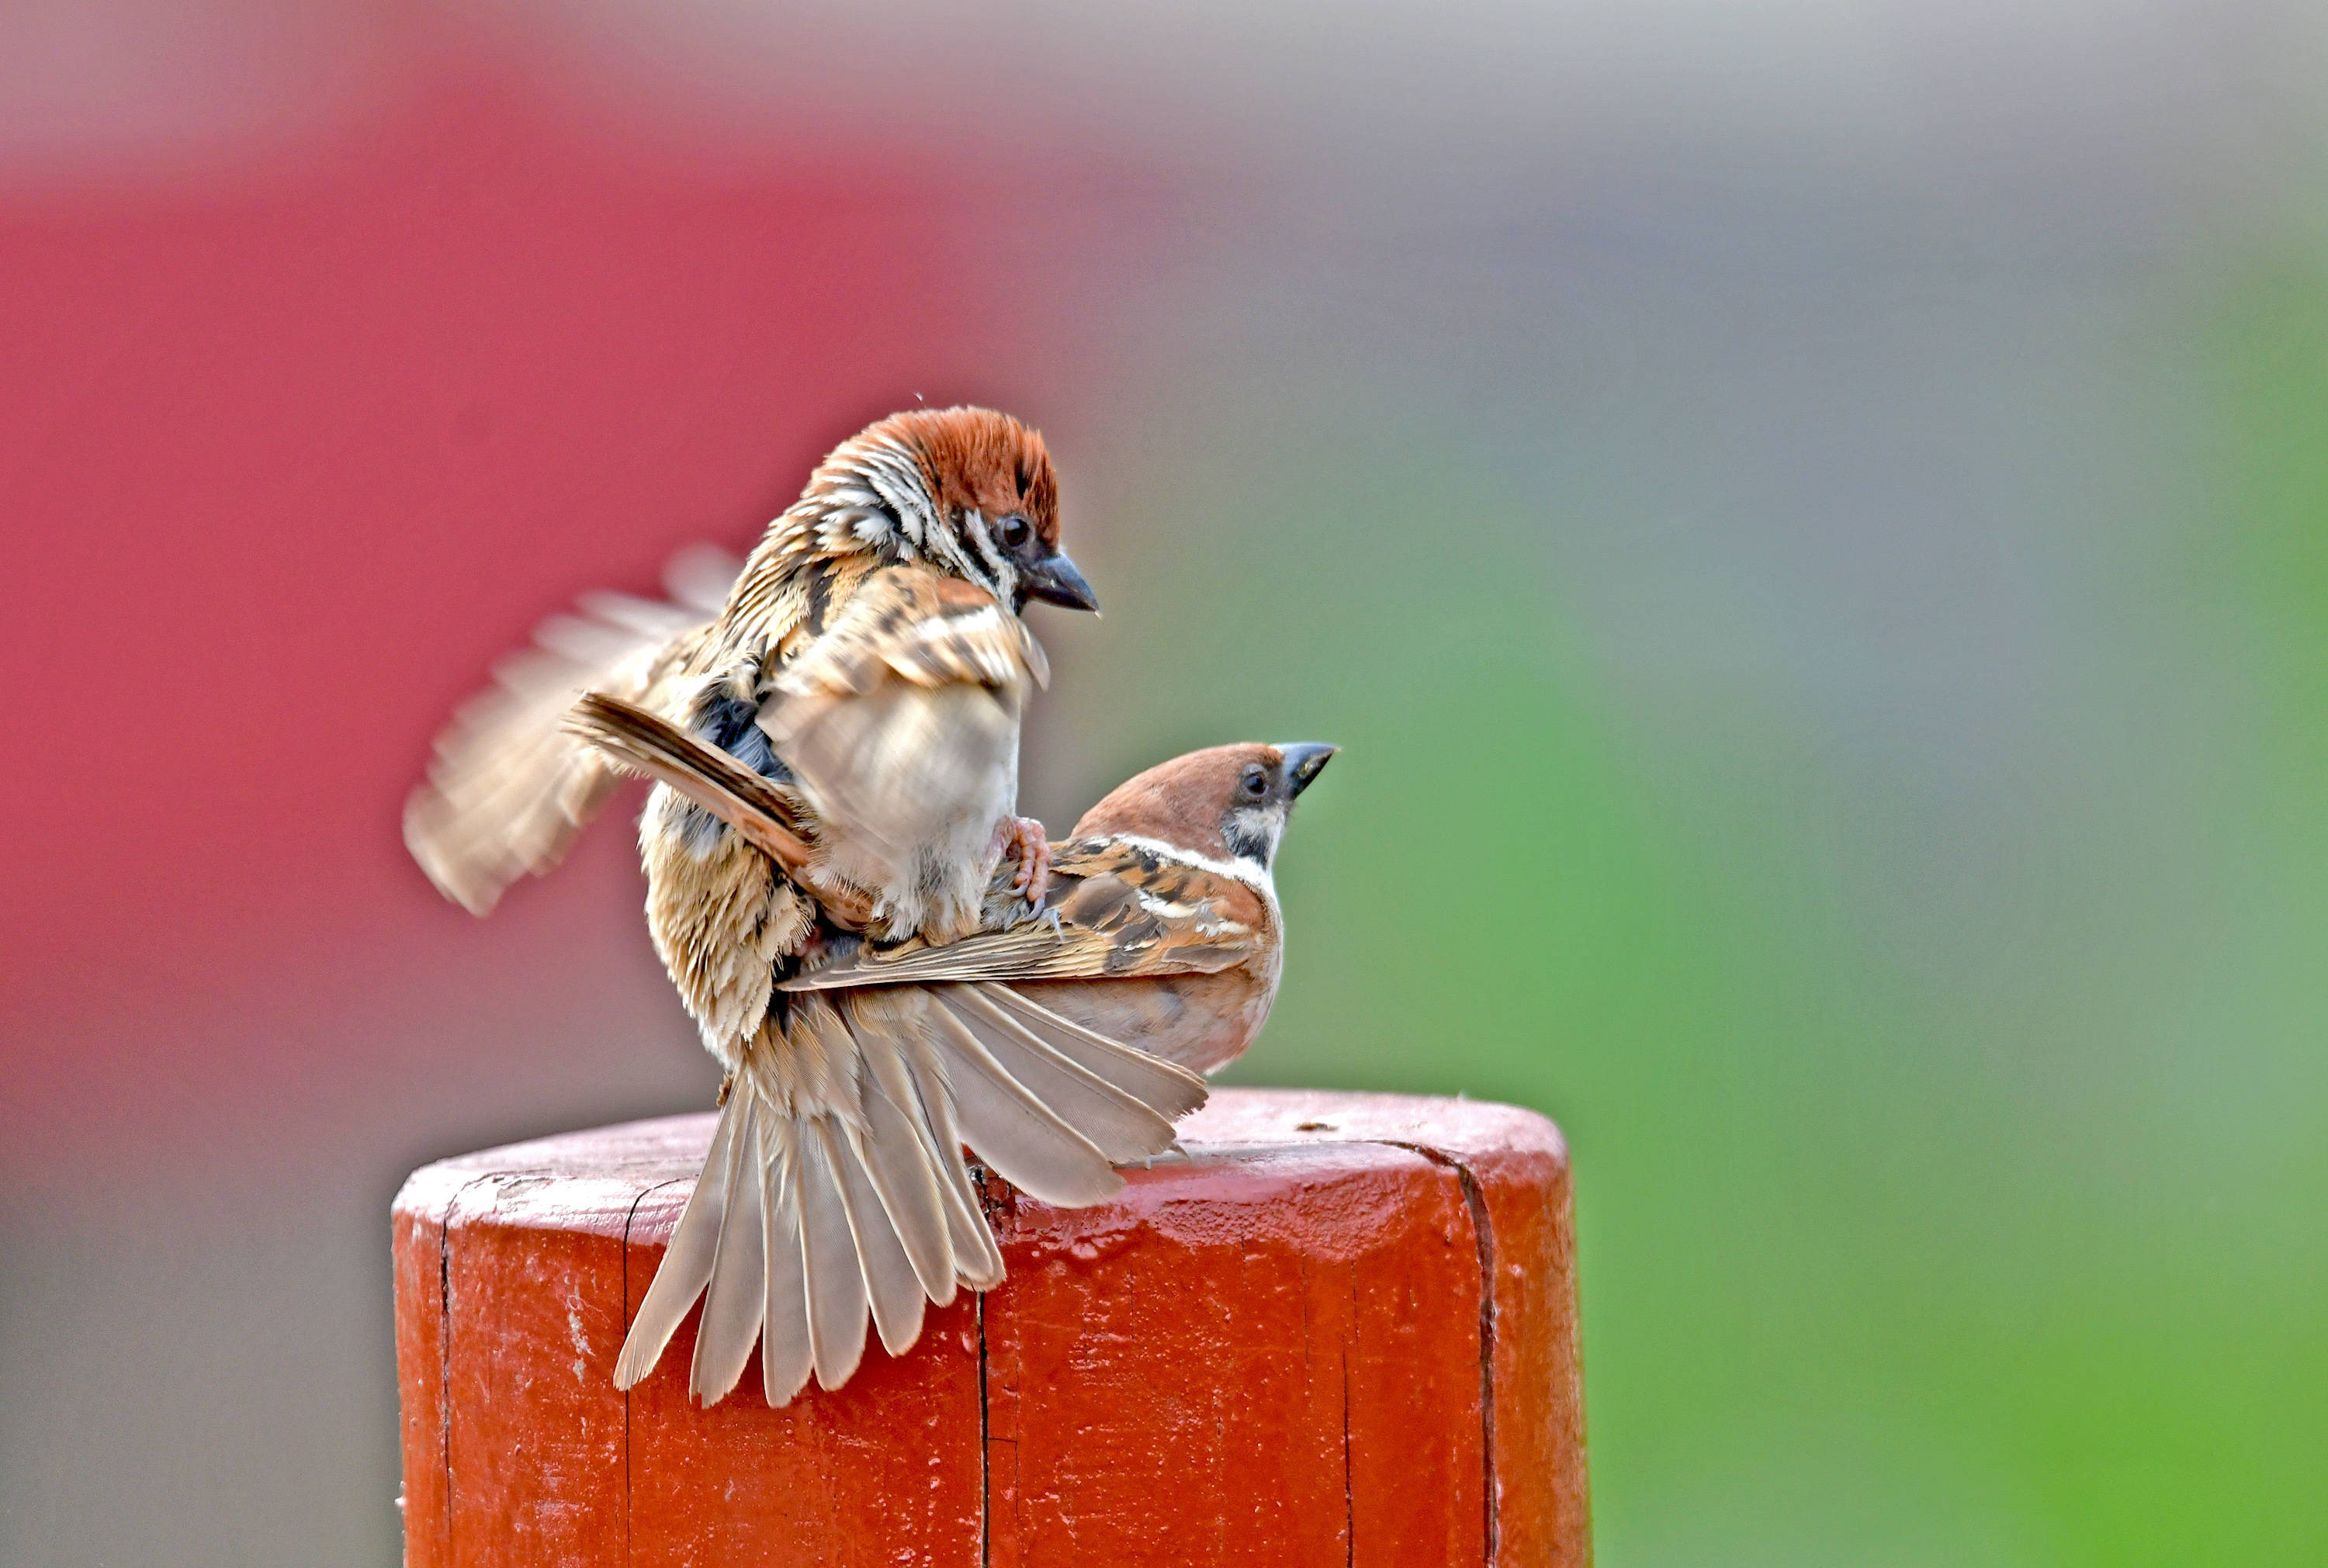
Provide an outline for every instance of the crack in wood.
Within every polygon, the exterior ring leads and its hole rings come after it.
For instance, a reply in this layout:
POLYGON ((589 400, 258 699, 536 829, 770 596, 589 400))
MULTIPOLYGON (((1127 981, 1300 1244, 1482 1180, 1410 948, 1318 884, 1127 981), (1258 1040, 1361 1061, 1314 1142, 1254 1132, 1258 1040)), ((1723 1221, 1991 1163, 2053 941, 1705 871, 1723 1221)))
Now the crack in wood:
MULTIPOLYGON (((980 1484, 979 1560, 981 1568, 990 1568, 992 1551, 991 1445, 990 1402, 990 1365, 986 1314, 988 1291, 974 1291, 974 1317, 977 1337, 977 1366, 980 1484)), ((992 1231, 997 1219, 1004 1211, 1005 1197, 993 1191, 988 1169, 973 1159, 966 1163, 968 1174, 980 1200, 981 1216, 992 1231)))
POLYGON ((991 1568, 991 1462, 989 1404, 989 1365, 986 1329, 986 1292, 980 1291, 974 1296, 974 1315, 977 1332, 980 1488, 980 1568, 991 1568))
POLYGON ((1350 1422, 1348 1344, 1345 1340, 1341 1366, 1342 1385, 1341 1412, 1343 1476, 1345 1490, 1345 1525, 1346 1568, 1355 1568, 1355 1510, 1350 1422))
POLYGON ((1495 1291, 1497 1267, 1493 1230, 1477 1176, 1465 1162, 1428 1145, 1384 1140, 1390 1146, 1406 1150, 1455 1172, 1473 1228, 1480 1278, 1480 1299, 1478 1325, 1483 1498, 1483 1562, 1487 1568, 1494 1568, 1499 1558, 1498 1484, 1496 1468, 1496 1420, 1494 1360, 1497 1323, 1495 1291))
MULTIPOLYGON (((634 1460, 632 1418, 632 1390, 622 1390, 624 1407, 624 1563, 632 1562, 634 1555, 634 1460)), ((622 1235, 620 1316, 626 1338, 632 1317, 627 1280, 633 1229, 639 1208, 648 1196, 687 1178, 674 1178, 651 1184, 635 1195, 625 1216, 622 1235)))
POLYGON ((494 1181, 496 1177, 486 1174, 457 1186, 447 1202, 439 1227, 440 1305, 441 1310, 439 1402, 440 1432, 445 1485, 442 1526, 443 1550, 441 1560, 449 1563, 453 1555, 454 1519, 454 1477, 451 1439, 451 1400, 450 1370, 453 1323, 453 1302, 449 1270, 449 1230, 463 1197, 473 1188, 494 1181))
POLYGON ((1494 1365, 1497 1326, 1495 1282, 1497 1265, 1493 1229, 1476 1176, 1465 1163, 1452 1160, 1473 1223, 1481 1278, 1479 1321, 1483 1489, 1483 1527, 1485 1563, 1491 1568, 1498 1562, 1500 1546, 1494 1365))

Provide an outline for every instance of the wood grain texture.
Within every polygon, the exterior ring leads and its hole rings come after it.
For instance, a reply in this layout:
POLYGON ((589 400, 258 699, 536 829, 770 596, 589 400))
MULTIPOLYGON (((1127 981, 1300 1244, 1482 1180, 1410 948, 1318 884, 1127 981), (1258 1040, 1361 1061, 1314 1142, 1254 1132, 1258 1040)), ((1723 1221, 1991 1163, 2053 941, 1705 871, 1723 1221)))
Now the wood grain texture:
POLYGON ((1580 1568, 1590 1560, 1567 1156, 1556 1129, 1532 1112, 1454 1100, 1228 1089, 1182 1124, 1187 1155, 1132 1171, 1122 1195, 1092 1209, 1053 1210, 990 1178, 984 1188, 1009 1272, 1000 1289, 934 1312, 916 1347, 895 1361, 874 1350, 849 1385, 768 1410, 747 1367, 742 1394, 707 1412, 686 1398, 687 1325, 662 1366, 626 1398, 611 1386, 613 1359, 700 1164, 709 1115, 643 1122, 495 1150, 425 1168, 397 1198, 393 1225, 409 1564, 684 1564, 753 1560, 853 1564, 1490 1563, 1580 1568))

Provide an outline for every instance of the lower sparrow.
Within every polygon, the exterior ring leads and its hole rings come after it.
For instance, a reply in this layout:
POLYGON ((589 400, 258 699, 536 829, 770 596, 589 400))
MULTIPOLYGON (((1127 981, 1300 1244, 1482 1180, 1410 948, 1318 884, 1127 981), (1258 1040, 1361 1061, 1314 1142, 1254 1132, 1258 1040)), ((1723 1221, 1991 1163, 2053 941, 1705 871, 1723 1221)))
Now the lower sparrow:
MULTIPOLYGON (((781 1405, 813 1376, 829 1389, 849 1377, 861 1356, 867 1310, 892 1355, 917 1338, 925 1303, 1000 1283, 1003 1267, 960 1151, 965 1143, 990 1169, 1040 1200, 1068 1207, 1097 1202, 1122 1186, 1114 1167, 1168 1147, 1170 1122, 1203 1102, 1203 1082, 1178 1062, 1211 1069, 1239 1054, 1265 1020, 1280 976, 1282 925, 1270 869, 1291 803, 1334 754, 1330 746, 1244 746, 1198 751, 1139 775, 1094 806, 1054 855, 1051 910, 1034 916, 1005 873, 990 888, 983 932, 957 941, 879 944, 836 930, 802 971, 778 986, 796 1053, 748 1061, 726 1099, 706 1165, 618 1358, 616 1382, 626 1388, 648 1373, 699 1295, 705 1299, 690 1386, 707 1404, 726 1396, 760 1340, 765 1397, 781 1405), (813 1103, 842 1108, 804 1116, 792 1064, 812 1055, 828 1079, 813 1103)), ((576 711, 573 728, 781 853, 795 828, 690 736, 621 703, 590 698, 576 711)))

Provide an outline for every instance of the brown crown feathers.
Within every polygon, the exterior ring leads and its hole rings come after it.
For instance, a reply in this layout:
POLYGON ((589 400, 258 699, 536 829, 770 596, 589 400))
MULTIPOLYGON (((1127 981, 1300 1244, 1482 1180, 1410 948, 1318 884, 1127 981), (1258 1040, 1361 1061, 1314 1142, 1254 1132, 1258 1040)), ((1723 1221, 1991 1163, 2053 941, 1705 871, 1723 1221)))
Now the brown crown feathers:
POLYGON ((896 414, 868 428, 865 435, 890 437, 919 453, 940 504, 956 512, 976 511, 990 518, 1017 512, 1026 516, 1041 540, 1056 545, 1059 537, 1057 479, 1043 437, 1013 418, 974 408, 956 407, 940 410, 916 409, 896 414))

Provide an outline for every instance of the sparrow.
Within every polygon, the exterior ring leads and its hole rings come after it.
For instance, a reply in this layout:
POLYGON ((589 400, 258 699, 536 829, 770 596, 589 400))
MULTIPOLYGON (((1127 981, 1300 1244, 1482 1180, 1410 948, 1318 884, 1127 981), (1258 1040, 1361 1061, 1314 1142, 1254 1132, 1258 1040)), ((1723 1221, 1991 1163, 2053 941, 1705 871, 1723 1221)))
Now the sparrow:
MULTIPOLYGON (((618 1357, 616 1383, 628 1388, 651 1370, 699 1296, 705 1303, 690 1368, 690 1391, 708 1404, 731 1392, 758 1339, 765 1399, 781 1406, 808 1381, 837 1388, 859 1365, 868 1305, 885 1349, 899 1355, 918 1338, 925 1303, 1000 1284, 1004 1269, 961 1151, 964 1144, 993 1172, 1036 1198, 1065 1207, 1096 1203, 1122 1188, 1116 1166, 1169 1147, 1169 1123, 1206 1098, 1196 1067, 1216 1067, 1239 1055, 1264 1023, 1281 976, 1282 921, 1270 870, 1291 804, 1334 754, 1333 746, 1243 745, 1194 753, 1136 775, 1087 812, 1049 870, 1057 898, 1038 915, 1000 873, 988 889, 982 933, 947 943, 919 936, 890 944, 835 932, 777 989, 807 1033, 853 1041, 860 1072, 857 1118, 808 1141, 763 1105, 782 1105, 781 1093, 727 1096, 706 1164, 618 1357)), ((659 779, 783 857, 801 852, 783 800, 693 737, 621 701, 593 694, 578 705, 571 726, 622 764, 659 779)))
POLYGON ((923 942, 858 948, 845 959, 823 962, 784 983, 791 991, 882 983, 1006 981, 1019 997, 1084 1028, 1208 1075, 1238 1059, 1267 1021, 1281 973, 1283 922, 1272 872, 1292 804, 1338 750, 1329 744, 1247 744, 1188 753, 1134 775, 1092 807, 1052 853, 1053 919, 938 944, 923 942))
MULTIPOLYGON (((706 1190, 734 1176, 739 1193, 780 1170, 787 1182, 768 1212, 798 1216, 801 1246, 851 1261, 818 1270, 817 1370, 830 1386, 854 1366, 867 1309, 864 1276, 894 1287, 899 1268, 950 1296, 934 1252, 905 1253, 898 1230, 923 1243, 953 1144, 921 1147, 878 1108, 915 1090, 889 1070, 943 1071, 911 1030, 882 1036, 878 1005, 853 1029, 821 1000, 796 1003, 775 986, 831 939, 945 939, 981 928, 991 884, 1007 860, 1009 898, 1031 915, 1044 900, 1049 850, 1040 824, 1015 814, 1018 724, 1028 690, 1048 675, 1040 647, 1019 617, 1029 599, 1095 609, 1092 589, 1060 548, 1056 475, 1041 437, 1001 413, 955 408, 892 415, 844 443, 817 466, 800 501, 775 520, 723 594, 699 559, 674 572, 672 605, 602 596, 553 623, 440 737, 435 764, 405 811, 407 845, 443 892, 482 914, 518 876, 548 870, 624 775, 616 759, 567 730, 567 709, 589 689, 718 757, 779 825, 744 831, 660 776, 640 822, 650 934, 707 1047, 726 1068, 732 1136, 713 1148, 706 1190)), ((1052 1105, 1025 1095, 1026 1137, 1073 1136, 1079 1119, 1116 1117, 1094 1131, 1112 1158, 1146 1158, 1170 1143, 1169 1116, 1200 1093, 1162 1064, 1107 1042, 1136 1065, 1120 1103, 1052 1105)), ((1000 1272, 990 1235, 962 1254, 976 1278, 1000 1272)))

